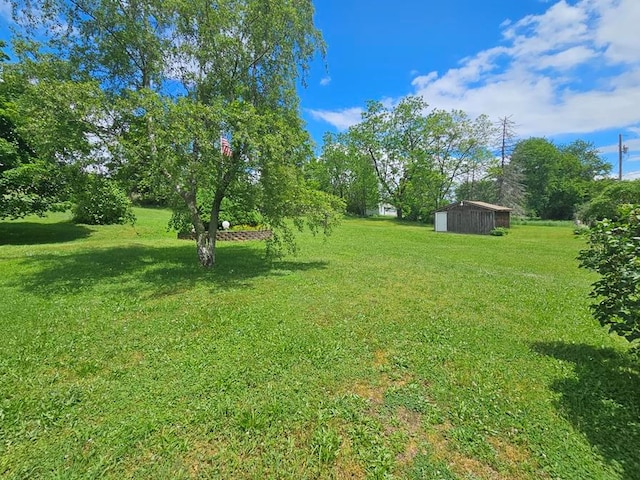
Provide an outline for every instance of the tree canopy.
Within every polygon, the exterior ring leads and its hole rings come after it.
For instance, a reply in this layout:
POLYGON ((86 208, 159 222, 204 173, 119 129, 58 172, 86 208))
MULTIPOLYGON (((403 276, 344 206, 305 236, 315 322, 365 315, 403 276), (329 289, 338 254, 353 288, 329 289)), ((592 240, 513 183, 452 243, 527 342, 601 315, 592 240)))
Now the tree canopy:
MULTIPOLYGON (((350 128, 347 132, 336 137, 326 137, 322 159, 326 169, 331 169, 334 180, 351 178, 355 174, 361 180, 349 182, 366 192, 373 192, 374 177, 378 186, 377 202, 387 202, 394 206, 400 218, 426 219, 451 196, 457 183, 467 176, 484 169, 491 158, 488 146, 496 128, 484 115, 473 120, 461 111, 429 110, 427 103, 420 97, 408 96, 393 106, 385 106, 380 102, 370 101, 360 123, 350 128)), ((340 180, 339 184, 344 188, 345 182, 340 180)), ((367 202, 373 197, 367 193, 367 202)))
POLYGON ((15 5, 26 36, 17 42, 22 63, 42 64, 50 51, 69 67, 67 78, 58 82, 72 81, 75 89, 63 103, 85 111, 83 137, 90 140, 89 151, 92 161, 105 163, 112 175, 131 171, 146 178, 146 186, 169 198, 179 215, 186 215, 195 231, 199 260, 204 267, 215 264, 215 234, 224 198, 250 192, 266 226, 275 230, 272 246, 291 244, 292 232, 285 218, 295 218, 294 224, 328 231, 339 216, 341 203, 330 196, 314 192, 305 181, 300 167, 312 156, 310 140, 299 117, 296 84, 303 79, 311 58, 324 51, 323 39, 313 23, 313 6, 309 0, 224 0, 214 3, 198 0, 168 2, 152 0, 129 2, 77 0, 15 1, 15 5), (95 97, 79 95, 78 85, 97 88, 95 97), (45 36, 46 41, 42 46, 36 41, 45 36), (222 141, 229 143, 229 149, 222 149, 222 141))
POLYGON ((56 98, 64 94, 63 88, 53 91, 45 78, 39 83, 30 82, 28 77, 24 75, 24 69, 5 62, 10 59, 2 52, 0 66, 0 218, 20 218, 30 214, 44 215, 48 211, 65 207, 71 192, 71 185, 77 171, 65 161, 70 148, 74 141, 72 130, 73 121, 67 116, 70 112, 62 108, 58 108, 58 118, 55 123, 69 127, 66 132, 70 138, 66 149, 57 149, 53 145, 61 146, 60 133, 48 120, 52 118, 39 108, 47 101, 51 107, 48 113, 53 114, 56 98))
POLYGON ((547 219, 572 219, 577 206, 586 200, 587 184, 600 176, 604 176, 610 169, 610 165, 601 159, 593 144, 579 140, 564 146, 557 146, 552 142, 544 138, 530 138, 518 142, 511 156, 511 165, 515 166, 522 172, 523 182, 526 188, 526 207, 531 214, 547 219))
POLYGON ((619 206, 626 204, 631 204, 640 201, 640 180, 623 180, 603 179, 593 183, 590 189, 590 198, 588 202, 581 206, 578 213, 580 220, 589 225, 606 218, 610 220, 619 220, 620 211, 619 206))
POLYGON ((346 204, 346 208, 349 213, 362 216, 366 215, 369 210, 377 208, 380 197, 378 187, 378 182, 374 168, 365 152, 360 151, 354 143, 353 139, 346 133, 333 134, 327 133, 324 137, 321 155, 306 166, 306 175, 320 190, 330 193, 343 199, 346 204))

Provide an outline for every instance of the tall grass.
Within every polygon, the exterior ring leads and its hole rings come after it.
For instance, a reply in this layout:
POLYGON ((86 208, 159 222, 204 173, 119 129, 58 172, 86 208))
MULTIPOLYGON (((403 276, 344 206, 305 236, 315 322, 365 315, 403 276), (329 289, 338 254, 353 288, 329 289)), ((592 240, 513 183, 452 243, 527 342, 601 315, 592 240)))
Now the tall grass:
POLYGON ((194 245, 166 231, 167 211, 139 209, 137 226, 90 227, 71 225, 63 215, 0 224, 0 476, 8 478, 491 478, 518 479, 559 478, 632 479, 640 476, 640 367, 621 341, 605 334, 588 312, 590 273, 577 269, 576 254, 584 243, 566 226, 515 226, 507 237, 436 234, 430 228, 384 220, 347 220, 327 241, 302 234, 300 255, 269 263, 259 242, 219 244, 218 263, 212 272, 198 267, 194 245))

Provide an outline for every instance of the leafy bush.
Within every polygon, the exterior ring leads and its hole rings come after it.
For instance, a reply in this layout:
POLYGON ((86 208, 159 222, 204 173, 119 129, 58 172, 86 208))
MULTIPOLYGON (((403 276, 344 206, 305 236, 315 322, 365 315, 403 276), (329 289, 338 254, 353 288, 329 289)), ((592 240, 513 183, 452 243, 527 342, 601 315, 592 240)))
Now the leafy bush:
POLYGON ((34 159, 31 163, 26 163, 4 171, 0 161, 0 220, 7 217, 15 219, 31 214, 43 216, 50 211, 65 211, 69 207, 68 202, 70 195, 69 181, 71 169, 63 166, 34 159))
POLYGON ((509 233, 508 229, 507 229, 503 227, 497 227, 490 231, 490 235, 495 236, 503 236, 508 234, 509 233))
POLYGON ((235 200, 225 198, 222 202, 219 221, 229 221, 232 226, 237 225, 246 225, 256 227, 264 223, 264 219, 262 215, 258 210, 256 206, 251 204, 251 202, 247 203, 243 201, 245 199, 235 200))
POLYGON ((113 181, 99 175, 89 174, 81 183, 75 196, 75 205, 73 209, 73 222, 98 225, 132 223, 136 220, 131 209, 131 202, 127 196, 113 181))
MULTIPOLYGON (((222 202, 218 220, 218 229, 221 229, 221 225, 223 221, 228 221, 233 229, 237 226, 242 225, 243 229, 257 229, 264 224, 264 218, 253 200, 241 197, 236 199, 224 198, 222 202)), ((190 233, 193 227, 191 216, 185 205, 180 204, 174 205, 172 216, 167 227, 180 233, 190 233)), ((211 195, 204 191, 200 191, 198 197, 197 206, 202 219, 206 228, 208 228, 210 217, 208 210, 212 202, 211 195)))
POLYGON ((616 220, 618 217, 618 209, 620 205, 639 202, 640 196, 640 180, 632 181, 608 181, 604 185, 600 192, 593 196, 591 200, 580 207, 577 215, 580 220, 586 224, 591 225, 598 221, 606 218, 616 220))
POLYGON ((619 208, 617 221, 605 219, 596 223, 591 229, 588 242, 589 248, 580 252, 579 258, 581 267, 593 270, 600 274, 601 278, 593 284, 591 296, 601 300, 592 306, 593 314, 603 326, 608 326, 610 330, 632 342, 640 339, 640 205, 625 205, 619 208))

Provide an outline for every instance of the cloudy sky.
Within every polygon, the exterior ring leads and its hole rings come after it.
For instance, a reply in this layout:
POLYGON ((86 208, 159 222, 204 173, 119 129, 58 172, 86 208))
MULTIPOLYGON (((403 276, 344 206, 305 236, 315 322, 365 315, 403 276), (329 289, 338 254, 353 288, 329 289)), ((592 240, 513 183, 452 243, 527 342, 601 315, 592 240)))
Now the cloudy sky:
MULTIPOLYGON (((618 135, 622 134, 630 153, 624 156, 623 171, 626 178, 640 178, 640 0, 395 0, 315 0, 317 26, 322 30, 328 48, 326 60, 315 62, 307 79, 308 87, 300 90, 303 116, 314 139, 320 144, 324 131, 342 131, 358 121, 366 100, 380 100, 390 105, 407 95, 422 95, 433 108, 464 110, 471 115, 486 114, 496 120, 509 115, 516 124, 519 137, 545 136, 561 144, 579 138, 592 141, 612 164, 614 176, 618 171, 618 135)), ((8 0, 0 0, 0 38, 9 39, 10 8, 8 0)))
POLYGON ((520 137, 543 136, 562 144, 578 138, 592 141, 613 164, 613 174, 618 172, 618 133, 630 150, 624 157, 623 172, 626 178, 640 178, 640 0, 448 0, 444 2, 421 0, 316 0, 316 23, 323 33, 328 49, 325 68, 321 62, 314 65, 306 89, 301 91, 303 113, 313 137, 319 142, 324 131, 341 131, 359 120, 363 106, 370 99, 393 103, 408 94, 421 94, 432 107, 463 110, 473 115, 485 113, 494 119, 511 115, 520 137))

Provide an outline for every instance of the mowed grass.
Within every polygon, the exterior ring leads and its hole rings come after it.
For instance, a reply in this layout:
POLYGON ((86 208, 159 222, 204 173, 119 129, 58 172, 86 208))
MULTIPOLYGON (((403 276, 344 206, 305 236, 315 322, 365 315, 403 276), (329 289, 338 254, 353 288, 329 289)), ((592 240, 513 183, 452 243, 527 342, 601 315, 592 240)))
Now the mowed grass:
POLYGON ((588 292, 595 277, 577 267, 576 254, 585 244, 568 226, 516 225, 506 237, 436 234, 428 227, 383 220, 346 220, 328 241, 301 234, 299 255, 268 263, 261 242, 219 243, 217 267, 211 272, 197 266, 194 245, 165 230, 169 212, 139 208, 137 226, 73 226, 64 214, 0 224, 0 478, 177 478, 302 479, 306 478, 511 479, 640 479, 640 367, 620 339, 611 337, 590 317, 588 292))

